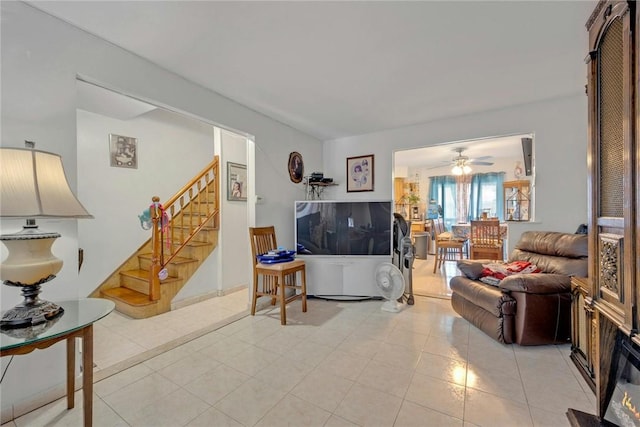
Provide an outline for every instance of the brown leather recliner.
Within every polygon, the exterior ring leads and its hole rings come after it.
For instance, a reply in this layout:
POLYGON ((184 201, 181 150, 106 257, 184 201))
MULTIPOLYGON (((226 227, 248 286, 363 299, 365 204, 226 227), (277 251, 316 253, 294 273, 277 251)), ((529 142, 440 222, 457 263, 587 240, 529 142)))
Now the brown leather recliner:
POLYGON ((552 232, 530 231, 523 233, 508 261, 528 261, 540 268, 543 273, 510 275, 501 280, 497 287, 479 281, 483 267, 489 260, 460 260, 457 265, 464 275, 453 277, 450 282, 452 307, 461 316, 496 340, 503 343, 516 343, 522 345, 539 345, 569 342, 570 338, 571 319, 570 310, 571 301, 570 276, 587 276, 588 254, 587 235, 552 232))

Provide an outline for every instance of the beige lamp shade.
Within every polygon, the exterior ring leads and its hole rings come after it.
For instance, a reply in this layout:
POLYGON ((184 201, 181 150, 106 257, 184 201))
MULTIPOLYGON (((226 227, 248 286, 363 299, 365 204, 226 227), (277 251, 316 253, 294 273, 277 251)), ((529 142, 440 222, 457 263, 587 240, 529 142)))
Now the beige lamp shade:
POLYGON ((56 154, 32 149, 12 148, 0 148, 0 217, 29 218, 93 218, 77 199, 70 189, 64 171, 61 157, 56 154))
POLYGON ((26 224, 20 232, 0 235, 0 239, 8 249, 8 255, 0 267, 0 278, 4 284, 20 288, 24 301, 2 314, 0 329, 22 328, 45 322, 63 314, 64 309, 58 305, 39 298, 41 285, 53 279, 62 267, 63 261, 54 256, 51 250, 52 244, 61 234, 41 232, 36 224, 36 218, 92 218, 70 189, 64 171, 61 157, 55 154, 28 148, 0 148, 0 218, 26 218, 26 224))

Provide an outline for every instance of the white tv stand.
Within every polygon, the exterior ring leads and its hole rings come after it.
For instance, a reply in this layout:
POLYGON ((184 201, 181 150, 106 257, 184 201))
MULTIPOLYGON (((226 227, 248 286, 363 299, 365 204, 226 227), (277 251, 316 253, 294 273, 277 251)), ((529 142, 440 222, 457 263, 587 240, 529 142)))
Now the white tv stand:
POLYGON ((375 281, 375 270, 380 263, 391 262, 391 256, 345 256, 323 255, 297 255, 297 258, 305 260, 306 267, 307 294, 322 297, 328 297, 350 299, 345 297, 380 297, 381 295, 375 281))

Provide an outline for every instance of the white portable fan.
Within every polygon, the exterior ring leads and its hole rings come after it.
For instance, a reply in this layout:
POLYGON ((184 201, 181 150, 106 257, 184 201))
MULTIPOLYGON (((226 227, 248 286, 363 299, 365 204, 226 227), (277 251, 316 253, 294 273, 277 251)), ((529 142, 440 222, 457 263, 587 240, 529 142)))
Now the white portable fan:
POLYGON ((380 309, 390 312, 399 312, 401 308, 401 304, 397 300, 404 294, 405 284, 404 278, 400 270, 393 263, 382 263, 376 268, 375 275, 376 282, 381 294, 386 300, 380 309))

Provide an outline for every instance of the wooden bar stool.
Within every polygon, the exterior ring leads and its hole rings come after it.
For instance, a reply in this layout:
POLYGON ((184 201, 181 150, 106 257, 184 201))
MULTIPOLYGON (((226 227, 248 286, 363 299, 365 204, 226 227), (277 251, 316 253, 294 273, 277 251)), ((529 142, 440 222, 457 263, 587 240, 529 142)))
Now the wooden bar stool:
POLYGON ((262 296, 267 296, 271 298, 271 305, 275 305, 276 300, 280 300, 280 316, 282 325, 286 325, 286 304, 298 298, 302 299, 302 311, 307 312, 306 285, 306 266, 303 260, 295 259, 291 261, 271 264, 259 263, 257 257, 277 248, 277 245, 274 226, 266 227, 250 227, 249 232, 251 243, 253 270, 253 284, 251 314, 255 315, 257 299, 262 296), (294 289, 293 295, 287 297, 286 289, 294 289), (297 283, 298 271, 300 275, 300 284, 297 283))

